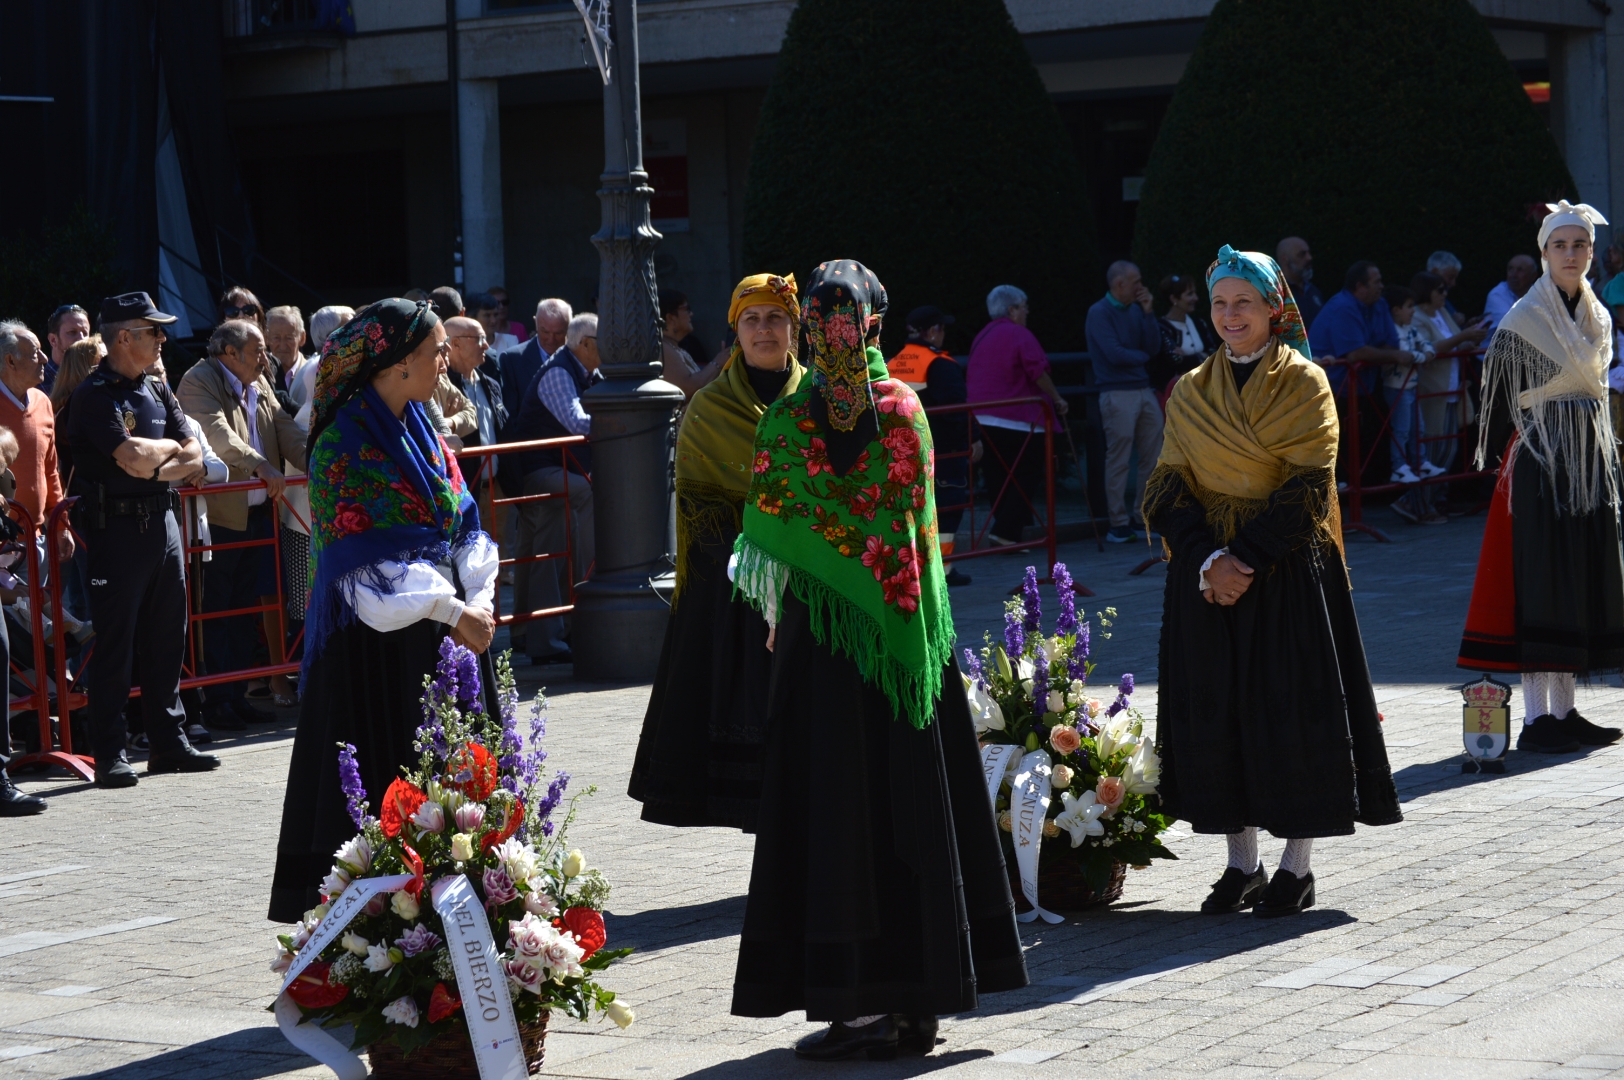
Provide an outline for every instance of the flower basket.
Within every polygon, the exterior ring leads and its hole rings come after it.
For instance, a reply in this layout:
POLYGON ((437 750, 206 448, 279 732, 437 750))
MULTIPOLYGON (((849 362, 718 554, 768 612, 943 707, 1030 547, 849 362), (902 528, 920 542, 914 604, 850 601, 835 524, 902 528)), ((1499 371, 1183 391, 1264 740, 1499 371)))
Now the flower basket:
MULTIPOLYGON (((1056 857, 1044 860, 1040 865, 1038 880, 1039 903, 1048 910, 1059 912, 1078 911, 1107 906, 1122 898, 1127 868, 1121 861, 1114 863, 1105 892, 1096 894, 1075 858, 1056 857)), ((1018 914, 1032 910, 1021 891, 1018 870, 1012 860, 1007 867, 1018 914)))
MULTIPOLYGON (((1002 642, 988 635, 981 651, 964 650, 964 688, 981 746, 982 762, 1020 912, 1033 910, 1023 894, 1035 891, 1042 916, 1058 922, 1056 913, 1106 905, 1122 898, 1125 865, 1146 866, 1156 859, 1175 859, 1160 838, 1172 822, 1161 812, 1156 792, 1161 763, 1140 711, 1132 705, 1133 675, 1122 675, 1111 703, 1090 696, 1089 684, 1095 665, 1089 660, 1092 625, 1078 619, 1071 580, 1063 563, 1052 567, 1061 610, 1052 635, 1043 633, 1036 568, 1027 567, 1021 598, 1008 602, 1002 642)), ((1117 612, 1109 607, 1097 615, 1104 638, 1117 612)))
MULTIPOLYGON (((452 1032, 444 1033, 407 1055, 393 1042, 379 1042, 368 1048, 371 1077, 378 1080, 481 1080, 466 1027, 459 1026, 452 1032)), ((520 1032, 528 1074, 537 1075, 542 1068, 549 1011, 543 1009, 537 1022, 520 1024, 520 1032)))

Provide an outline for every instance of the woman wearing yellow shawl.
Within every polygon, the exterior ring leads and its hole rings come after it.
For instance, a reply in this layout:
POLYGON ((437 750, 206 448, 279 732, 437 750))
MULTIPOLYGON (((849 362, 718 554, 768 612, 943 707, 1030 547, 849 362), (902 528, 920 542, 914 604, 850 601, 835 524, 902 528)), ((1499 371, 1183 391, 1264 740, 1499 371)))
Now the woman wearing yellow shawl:
POLYGON ((798 389, 803 370, 794 356, 799 318, 795 278, 760 274, 745 278, 733 291, 728 319, 737 339, 721 374, 692 395, 679 429, 676 457, 677 533, 677 589, 629 786, 629 796, 643 803, 643 820, 675 826, 727 826, 753 833, 760 790, 764 716, 771 657, 765 645, 768 626, 748 604, 734 601, 726 568, 739 528, 744 497, 753 475, 751 466, 757 422, 771 403, 798 389))
POLYGON ((1147 485, 1144 514, 1169 551, 1160 660, 1158 747, 1164 761, 1159 792, 1165 813, 1189 821, 1196 832, 1227 835, 1230 864, 1201 909, 1211 915, 1253 908, 1258 916, 1294 915, 1316 901, 1309 861, 1311 838, 1353 834, 1354 824, 1385 825, 1401 820, 1344 563, 1334 473, 1339 431, 1335 403, 1324 371, 1308 360, 1302 322, 1288 286, 1273 258, 1224 246, 1206 275, 1213 322, 1225 345, 1177 383, 1168 402, 1163 453, 1147 485), (1288 841, 1277 873, 1270 882, 1258 858, 1258 827, 1288 841))

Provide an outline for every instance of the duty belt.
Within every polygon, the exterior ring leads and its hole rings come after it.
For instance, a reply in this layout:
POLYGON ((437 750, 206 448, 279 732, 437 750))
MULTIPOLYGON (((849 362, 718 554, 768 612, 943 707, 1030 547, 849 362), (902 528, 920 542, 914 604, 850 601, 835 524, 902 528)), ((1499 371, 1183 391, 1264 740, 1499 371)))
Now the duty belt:
POLYGON ((138 519, 140 531, 145 532, 150 517, 161 516, 168 510, 179 511, 181 502, 179 494, 172 490, 149 495, 120 497, 100 495, 97 518, 111 516, 133 516, 138 519))

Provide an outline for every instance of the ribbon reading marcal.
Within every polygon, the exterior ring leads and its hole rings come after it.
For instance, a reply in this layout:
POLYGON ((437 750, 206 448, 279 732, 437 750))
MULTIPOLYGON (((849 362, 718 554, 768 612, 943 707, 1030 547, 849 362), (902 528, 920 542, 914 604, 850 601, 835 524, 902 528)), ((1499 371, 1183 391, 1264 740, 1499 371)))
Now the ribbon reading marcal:
POLYGON ((368 1068, 358 1055, 316 1023, 304 1023, 300 1007, 287 995, 287 989, 300 975, 377 895, 399 891, 414 879, 413 874, 357 879, 336 899, 331 902, 328 912, 287 970, 282 990, 275 1002, 274 1011, 280 1030, 289 1043, 335 1072, 340 1080, 367 1080, 368 1068))
POLYGON ((1038 863, 1048 805, 1052 769, 1048 753, 1040 749, 1027 754, 1018 762, 1012 785, 1011 807, 1012 831, 1023 895, 1032 906, 1032 911, 1016 916, 1020 922, 1031 922, 1041 916, 1049 924, 1064 922, 1063 917, 1042 908, 1038 903, 1038 863))
POLYGON ((447 945, 453 962, 464 1013, 481 1080, 526 1080, 528 1073, 505 974, 484 910, 467 877, 459 875, 440 879, 432 887, 433 906, 441 918, 447 945))

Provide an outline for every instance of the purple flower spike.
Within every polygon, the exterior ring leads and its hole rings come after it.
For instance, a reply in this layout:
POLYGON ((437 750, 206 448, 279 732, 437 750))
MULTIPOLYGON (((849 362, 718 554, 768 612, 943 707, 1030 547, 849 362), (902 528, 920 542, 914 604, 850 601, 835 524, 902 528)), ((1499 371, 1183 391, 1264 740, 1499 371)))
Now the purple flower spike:
POLYGON ((1060 613, 1056 626, 1056 634, 1063 637, 1077 633, 1078 629, 1073 581, 1065 564, 1056 562, 1053 573, 1055 586, 1058 596, 1060 613))
POLYGON ((1118 696, 1107 710, 1107 716, 1114 716, 1128 707, 1130 703, 1129 698, 1134 690, 1134 676, 1130 673, 1125 673, 1122 677, 1118 690, 1118 696))
POLYGON ((1040 638, 1034 654, 1033 696, 1035 716, 1041 718, 1047 713, 1047 700, 1048 688, 1047 681, 1049 665, 1045 646, 1040 638))
POLYGON ((339 762, 341 789, 345 796, 348 812, 358 831, 362 831, 370 818, 368 813, 369 807, 366 789, 360 775, 355 755, 356 749, 354 744, 340 744, 339 762))
POLYGON ((1125 673, 1122 677, 1119 686, 1119 694, 1125 698, 1130 696, 1134 693, 1135 687, 1134 675, 1131 673, 1125 673))
POLYGON ((1005 651, 1012 663, 1023 654, 1025 643, 1025 633, 1021 617, 1012 610, 1006 610, 1005 618, 1006 622, 1004 638, 1005 651))
POLYGON ((433 687, 463 709, 471 709, 478 705, 481 693, 481 685, 477 658, 471 649, 455 644, 449 636, 442 639, 433 687))
POLYGON ((1087 674, 1087 663, 1090 647, 1090 624, 1085 622, 1078 626, 1076 642, 1068 666, 1068 674, 1071 679, 1086 682, 1087 674))
POLYGON ((986 683, 983 664, 979 656, 970 649, 966 647, 963 651, 966 664, 965 671, 982 689, 986 689, 986 683))
POLYGON ((1041 608, 1035 567, 1027 566, 1022 588, 1022 602, 1025 614, 1023 629, 1027 635, 1040 633, 1041 629, 1041 608))

